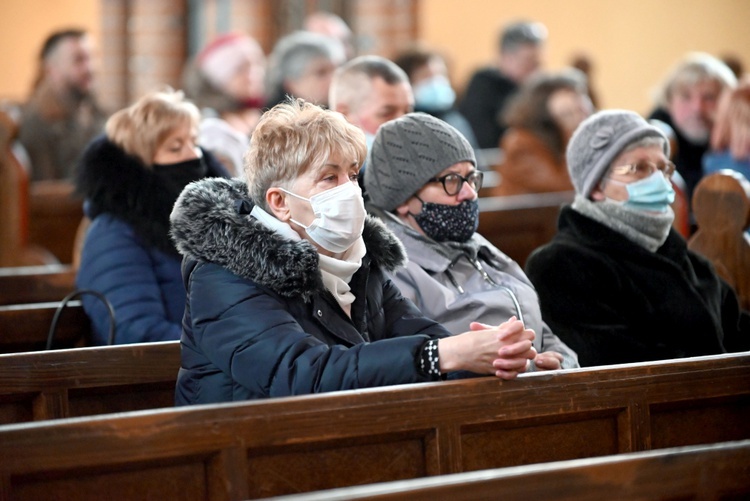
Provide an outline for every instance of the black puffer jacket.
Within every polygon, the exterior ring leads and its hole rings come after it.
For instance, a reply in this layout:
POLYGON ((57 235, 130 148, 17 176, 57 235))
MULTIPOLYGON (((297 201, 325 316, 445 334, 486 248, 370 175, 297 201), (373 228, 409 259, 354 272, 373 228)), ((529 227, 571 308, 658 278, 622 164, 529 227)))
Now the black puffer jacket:
POLYGON ((218 402, 313 393, 425 381, 431 380, 417 368, 416 358, 427 339, 449 335, 444 328, 423 316, 386 277, 382 270, 390 270, 404 262, 404 250, 393 235, 378 221, 368 218, 363 236, 367 249, 362 265, 350 283, 356 299, 352 306, 350 319, 323 285, 316 249, 304 240, 295 242, 282 237, 249 215, 252 205, 243 181, 218 179, 202 181, 188 186, 176 203, 172 216, 172 235, 178 249, 184 256, 183 273, 187 294, 182 341, 182 367, 178 377, 176 400, 177 405, 218 402))

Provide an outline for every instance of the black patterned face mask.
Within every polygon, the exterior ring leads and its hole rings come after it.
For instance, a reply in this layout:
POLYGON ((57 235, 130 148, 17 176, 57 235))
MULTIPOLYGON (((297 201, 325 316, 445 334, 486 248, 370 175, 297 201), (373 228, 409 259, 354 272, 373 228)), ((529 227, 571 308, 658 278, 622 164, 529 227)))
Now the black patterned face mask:
POLYGON ((425 202, 418 197, 416 198, 422 202, 422 210, 418 215, 410 214, 427 236, 438 242, 450 241, 463 243, 469 240, 478 228, 479 209, 477 200, 466 200, 455 206, 425 202))

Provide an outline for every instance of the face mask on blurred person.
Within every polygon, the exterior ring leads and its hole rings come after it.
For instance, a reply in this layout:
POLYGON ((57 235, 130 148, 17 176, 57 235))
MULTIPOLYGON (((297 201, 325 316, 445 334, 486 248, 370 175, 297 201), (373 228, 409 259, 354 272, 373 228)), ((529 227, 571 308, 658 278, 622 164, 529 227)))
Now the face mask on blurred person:
POLYGON ((360 187, 354 182, 347 182, 336 187, 306 198, 281 188, 285 193, 310 203, 316 218, 307 226, 294 219, 290 220, 306 229, 307 236, 323 248, 333 253, 341 253, 349 249, 354 242, 362 236, 366 214, 360 187))
POLYGON ((444 111, 451 108, 455 101, 456 95, 450 84, 449 80, 444 75, 437 75, 425 80, 414 86, 415 108, 421 110, 428 112, 437 112, 444 111))
POLYGON ((463 243, 469 240, 476 231, 478 224, 479 209, 477 200, 465 200, 457 205, 448 205, 425 202, 417 197, 422 203, 422 209, 420 213, 412 216, 426 235, 438 242, 450 241, 463 243))

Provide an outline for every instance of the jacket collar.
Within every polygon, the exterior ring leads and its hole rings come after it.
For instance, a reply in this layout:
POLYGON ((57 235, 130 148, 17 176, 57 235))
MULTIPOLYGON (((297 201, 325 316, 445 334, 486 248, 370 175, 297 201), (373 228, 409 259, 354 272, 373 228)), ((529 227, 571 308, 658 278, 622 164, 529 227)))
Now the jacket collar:
MULTIPOLYGON (((253 205, 244 182, 240 179, 205 179, 187 186, 176 202, 171 215, 171 235, 179 252, 190 259, 215 263, 244 278, 251 280, 287 298, 301 297, 308 302, 313 295, 324 293, 317 251, 307 240, 292 241, 281 236, 249 215, 253 205)), ((367 250, 366 262, 390 272, 403 265, 406 256, 403 246, 381 222, 368 216, 362 236, 367 250)))
MULTIPOLYGON (((122 149, 102 135, 90 142, 82 156, 76 176, 76 192, 86 199, 86 215, 92 219, 103 213, 108 213, 130 224, 138 236, 148 245, 168 253, 177 254, 169 235, 169 216, 177 195, 169 195, 164 182, 150 169, 145 166, 137 157, 128 154, 122 149)), ((208 170, 207 176, 227 176, 226 170, 208 152, 202 151, 208 170)))

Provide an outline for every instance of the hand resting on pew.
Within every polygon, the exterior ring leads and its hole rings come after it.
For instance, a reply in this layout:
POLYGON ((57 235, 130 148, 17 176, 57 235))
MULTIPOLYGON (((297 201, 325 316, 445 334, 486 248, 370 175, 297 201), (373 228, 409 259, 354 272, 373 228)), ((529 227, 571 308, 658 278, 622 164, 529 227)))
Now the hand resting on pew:
POLYGON ((520 373, 525 372, 529 361, 535 358, 537 354, 532 344, 535 337, 534 331, 530 329, 525 329, 522 322, 513 317, 510 320, 496 327, 476 322, 471 323, 471 331, 454 336, 442 339, 438 342, 440 357, 441 372, 448 372, 458 370, 467 370, 479 374, 492 374, 503 379, 513 379, 520 373))

